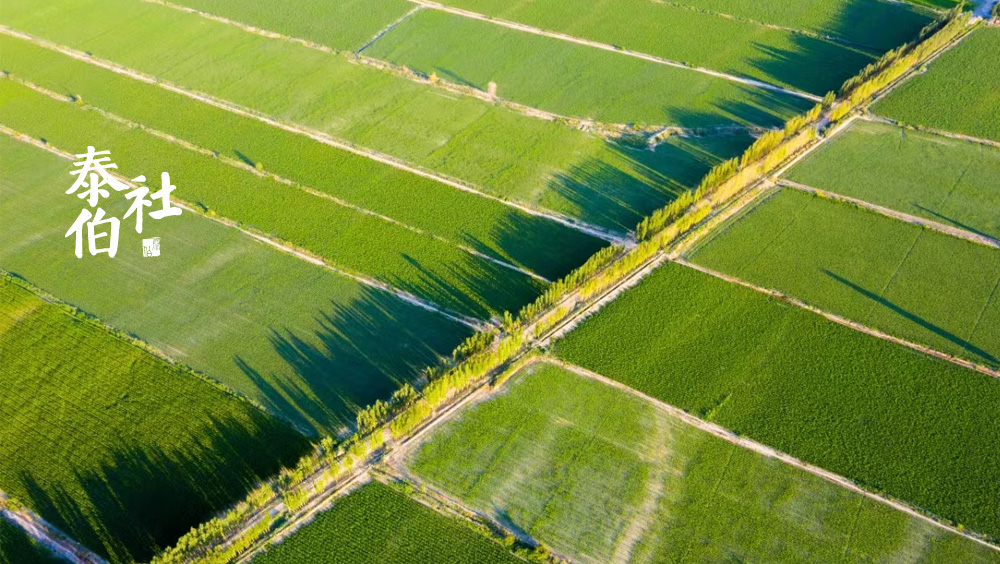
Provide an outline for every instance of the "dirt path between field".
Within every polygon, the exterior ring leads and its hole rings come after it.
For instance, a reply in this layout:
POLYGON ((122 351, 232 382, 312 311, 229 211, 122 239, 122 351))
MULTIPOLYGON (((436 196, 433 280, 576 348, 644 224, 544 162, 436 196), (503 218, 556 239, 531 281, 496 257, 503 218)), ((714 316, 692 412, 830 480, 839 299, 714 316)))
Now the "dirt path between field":
POLYGON ((139 81, 144 82, 241 116, 251 118, 276 128, 307 137, 319 142, 387 165, 496 202, 534 216, 543 217, 608 242, 622 244, 628 241, 628 237, 550 210, 532 207, 521 203, 513 202, 483 191, 479 188, 460 180, 410 164, 393 156, 355 145, 322 132, 297 124, 283 122, 259 112, 201 92, 190 90, 147 74, 32 35, 11 28, 0 24, 0 33, 30 42, 35 45, 139 81))
POLYGON ((902 128, 912 128, 919 132, 927 133, 957 140, 980 144, 995 148, 1000 148, 1000 142, 989 139, 951 132, 950 131, 922 126, 913 126, 888 118, 867 112, 860 118, 867 121, 887 124, 902 128))
POLYGON ((741 448, 752 451, 763 456, 774 459, 857 493, 949 532, 963 537, 999 552, 1000 547, 967 532, 939 521, 914 509, 903 503, 864 489, 847 478, 805 462, 761 443, 738 435, 719 425, 706 421, 672 405, 642 393, 617 381, 570 363, 551 357, 546 357, 540 362, 547 362, 628 393, 650 403, 680 421, 724 440, 741 448))
POLYGON ((73 540, 67 535, 31 511, 25 508, 15 509, 7 507, 9 498, 6 494, 0 491, 0 519, 6 518, 20 528, 30 537, 57 555, 73 564, 108 564, 105 560, 73 540))
POLYGON ((838 201, 854 205, 879 214, 945 234, 994 248, 1000 248, 1000 240, 934 221, 904 213, 859 199, 784 179, 777 182, 781 186, 829 198, 838 201))
MULTIPOLYGON (((245 162, 218 154, 213 151, 169 134, 128 119, 106 110, 85 103, 77 105, 83 110, 92 111, 120 124, 139 129, 151 135, 200 154, 220 161, 228 165, 245 171, 260 177, 269 179, 303 191, 315 197, 334 202, 339 206, 370 216, 423 236, 429 237, 464 251, 472 255, 546 283, 551 281, 534 272, 505 261, 421 228, 413 226, 383 214, 343 200, 333 195, 276 174, 259 169, 245 162)), ((69 103, 73 103, 72 99, 13 75, 0 76, 0 80, 8 79, 58 101, 69 103)))
POLYGON ((762 287, 743 280, 688 261, 680 257, 671 259, 676 263, 699 271, 728 282, 748 288, 819 315, 831 321, 877 338, 897 344, 962 367, 995 378, 1000 378, 1000 371, 995 369, 944 353, 932 348, 890 335, 881 331, 810 305, 805 302, 776 290, 762 287))
MULTIPOLYGON (((192 213, 238 231, 258 241, 298 258, 365 285, 391 294, 403 301, 440 315, 478 331, 488 326, 486 322, 448 309, 428 300, 421 298, 369 276, 347 271, 308 251, 296 248, 285 242, 277 240, 268 234, 245 228, 233 221, 216 216, 207 215, 200 208, 182 200, 172 197, 172 202, 179 207, 192 213)), ((20 141, 34 146, 71 161, 77 160, 74 155, 0 124, 0 132, 20 141)), ((118 180, 131 187, 137 187, 130 179, 112 174, 118 180)))
POLYGON ((806 99, 815 102, 821 102, 823 98, 810 94, 785 88, 761 81, 729 74, 701 67, 694 66, 636 51, 616 47, 612 45, 585 39, 561 33, 544 30, 536 27, 492 17, 475 12, 451 7, 435 2, 424 0, 408 0, 425 8, 446 12, 461 17, 478 20, 515 30, 556 39, 633 57, 662 65, 693 71, 730 81, 771 91, 806 99))

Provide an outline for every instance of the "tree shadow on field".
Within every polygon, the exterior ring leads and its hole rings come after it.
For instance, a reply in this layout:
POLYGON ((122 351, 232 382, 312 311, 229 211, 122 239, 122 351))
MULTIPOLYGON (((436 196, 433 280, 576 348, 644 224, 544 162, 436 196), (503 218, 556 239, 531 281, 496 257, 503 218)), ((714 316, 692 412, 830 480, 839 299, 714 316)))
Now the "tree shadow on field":
MULTIPOLYGON (((570 214, 583 221, 622 233, 632 231, 642 218, 672 201, 681 193, 695 187, 704 175, 716 164, 738 155, 754 141, 747 133, 727 134, 705 137, 687 137, 671 136, 652 149, 646 146, 630 146, 624 143, 607 141, 603 153, 597 158, 587 158, 553 175, 547 188, 553 192, 552 197, 574 212, 570 214)), ((679 125, 692 122, 704 124, 701 113, 689 112, 679 125)))
POLYGON ((998 359, 986 351, 934 324, 908 311, 877 294, 866 289, 827 269, 823 269, 824 274, 871 300, 889 309, 895 313, 942 338, 958 346, 976 356, 987 361, 994 366, 998 364, 998 359))
POLYGON ((922 27, 931 21, 930 17, 919 13, 909 6, 872 0, 851 0, 845 4, 842 10, 828 22, 820 26, 820 32, 858 46, 852 47, 831 41, 794 33, 788 34, 789 48, 778 48, 758 43, 754 44, 760 56, 748 62, 761 73, 769 82, 789 85, 793 88, 820 96, 838 89, 845 80, 853 76, 883 53, 917 37, 922 27))
POLYGON ((286 328, 268 328, 269 341, 286 364, 284 373, 262 372, 237 355, 233 360, 265 397, 269 408, 293 417, 314 432, 332 432, 353 424, 357 410, 379 399, 387 399, 402 383, 414 381, 425 367, 435 364, 471 333, 470 329, 438 314, 405 302, 385 292, 363 286, 359 297, 346 306, 331 302, 329 309, 317 312, 314 317, 315 327, 307 333, 286 328))
POLYGON ((912 206, 930 215, 944 223, 970 232, 979 236, 997 240, 1000 234, 993 235, 985 233, 955 219, 932 210, 916 202, 911 202, 912 206))
POLYGON ((146 561, 214 513, 240 500, 257 481, 293 464, 308 448, 308 440, 258 410, 247 407, 249 422, 232 419, 218 420, 207 414, 202 423, 187 429, 171 429, 172 446, 166 448, 161 444, 139 444, 125 437, 108 452, 98 454, 103 462, 92 467, 85 466, 86 460, 64 460, 73 481, 47 479, 36 470, 23 470, 18 475, 13 494, 49 522, 112 562, 146 561))
POLYGON ((494 223, 488 242, 466 232, 461 242, 476 251, 530 271, 550 280, 561 278, 586 261, 589 257, 607 244, 604 240, 547 218, 512 210, 494 223))

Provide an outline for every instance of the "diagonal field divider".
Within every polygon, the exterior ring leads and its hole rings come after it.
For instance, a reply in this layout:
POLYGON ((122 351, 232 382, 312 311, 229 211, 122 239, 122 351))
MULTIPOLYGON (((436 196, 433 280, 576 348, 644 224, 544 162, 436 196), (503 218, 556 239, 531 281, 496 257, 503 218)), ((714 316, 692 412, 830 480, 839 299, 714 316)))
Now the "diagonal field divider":
POLYGON ((738 435, 719 425, 700 418, 672 405, 642 393, 622 383, 586 369, 553 357, 545 357, 538 362, 547 362, 575 373, 583 377, 594 380, 636 396, 653 405, 680 421, 724 440, 739 447, 779 461, 871 499, 949 532, 963 537, 1000 553, 1000 547, 958 528, 941 522, 912 508, 907 505, 863 488, 847 478, 800 460, 790 455, 753 440, 738 435))
POLYGON ((895 343, 928 355, 951 363, 995 378, 1000 379, 1000 370, 962 359, 939 351, 935 349, 893 336, 873 328, 826 311, 811 305, 798 299, 773 289, 761 287, 736 277, 728 275, 706 267, 692 263, 679 257, 669 259, 676 263, 696 270, 727 282, 739 285, 772 297, 794 306, 804 309, 821 316, 831 321, 877 338, 895 343))

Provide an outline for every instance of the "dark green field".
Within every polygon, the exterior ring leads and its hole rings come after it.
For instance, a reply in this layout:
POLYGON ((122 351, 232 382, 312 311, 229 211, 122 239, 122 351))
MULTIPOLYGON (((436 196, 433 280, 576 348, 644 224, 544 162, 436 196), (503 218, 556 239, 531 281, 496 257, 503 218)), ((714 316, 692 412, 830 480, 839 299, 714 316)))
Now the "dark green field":
POLYGON ((287 539, 253 560, 254 564, 422 564, 441 563, 498 564, 522 562, 499 544, 470 529, 468 525, 440 514, 384 484, 372 482, 336 502, 332 508, 322 513, 313 521, 287 539))
POLYGON ((995 460, 1000 442, 1000 380, 967 370, 833 323, 817 315, 680 265, 668 263, 610 304, 553 347, 561 357, 794 456, 983 533, 1000 535, 1000 501, 992 487, 1000 478, 1000 467, 983 461, 995 460))
POLYGON ((7 278, 0 278, 0 377, 4 389, 0 399, 0 488, 82 543, 114 562, 143 561, 215 512, 240 499, 255 482, 294 462, 304 451, 308 443, 293 430, 246 403, 166 363, 95 324, 74 316, 63 308, 44 301, 7 278))

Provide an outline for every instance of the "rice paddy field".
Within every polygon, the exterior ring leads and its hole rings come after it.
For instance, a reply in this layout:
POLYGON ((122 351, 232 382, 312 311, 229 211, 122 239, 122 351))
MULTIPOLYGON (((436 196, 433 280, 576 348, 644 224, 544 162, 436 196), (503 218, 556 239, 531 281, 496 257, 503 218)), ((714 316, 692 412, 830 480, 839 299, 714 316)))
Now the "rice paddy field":
MULTIPOLYGON (((795 31, 693 10, 682 4, 639 0, 611 3, 590 0, 570 3, 551 0, 511 3, 498 0, 445 0, 445 5, 646 54, 690 65, 752 78, 773 84, 821 96, 839 85, 874 59, 874 51, 869 48, 855 47, 795 31)), ((871 36, 891 36, 871 43, 887 45, 883 51, 914 37, 930 18, 916 14, 903 3, 867 12, 864 7, 851 8, 845 7, 871 3, 840 2, 844 11, 857 10, 857 14, 834 15, 825 25, 836 29, 857 30, 871 36), (891 21, 890 32, 881 31, 891 21), (860 25, 858 18, 868 22, 860 25)), ((783 3, 773 1, 754 4, 779 5, 783 3)), ((828 3, 809 2, 809 7, 828 3)))
POLYGON ((1000 149, 973 142, 960 140, 871 121, 855 121, 846 130, 822 146, 786 174, 787 179, 816 188, 857 199, 988 237, 1000 240, 1000 216, 994 212, 1000 208, 1000 192, 996 188, 996 178, 1000 177, 1000 149))
POLYGON ((572 559, 583 563, 755 561, 780 562, 872 562, 876 561, 965 562, 997 561, 992 551, 791 466, 737 446, 674 418, 646 400, 544 361, 521 370, 497 397, 467 410, 435 431, 410 457, 406 467, 419 478, 572 559))
POLYGON ((5 389, 0 399, 0 488, 85 545, 114 562, 144 561, 212 513, 240 499, 256 481, 291 463, 304 452, 307 442, 293 429, 248 404, 168 364, 92 322, 86 321, 57 305, 45 301, 6 276, 0 279, 0 373, 5 389))
MULTIPOLYGON (((122 0, 81 2, 56 1, 51 10, 37 11, 33 2, 6 3, 0 23, 45 39, 252 109, 282 120, 287 120, 473 184, 487 192, 610 227, 629 230, 646 213, 672 199, 674 191, 690 171, 675 165, 696 162, 695 181, 716 163, 739 153, 747 144, 725 144, 726 152, 717 155, 695 143, 674 143, 656 151, 635 151, 580 130, 516 113, 478 99, 442 92, 436 88, 351 62, 348 58, 261 35, 158 4, 122 0), (65 26, 66 17, 84 23, 79 26, 65 26)), ((785 109, 783 119, 795 114, 785 109)))
POLYGON ((995 536, 1000 528, 1000 505, 989 484, 1000 478, 996 464, 984 463, 995 458, 1000 428, 994 416, 1000 404, 1000 381, 834 323, 815 314, 689 268, 668 262, 554 345, 555 355, 786 453, 973 530, 995 536))
MULTIPOLYGON (((558 278, 587 259, 603 242, 551 220, 493 201, 343 150, 183 96, 62 55, 15 38, 0 35, 0 48, 4 52, 3 67, 16 78, 65 96, 81 99, 88 105, 167 134, 219 155, 255 166, 260 163, 263 169, 356 207, 361 208, 552 279, 558 278)), ((677 166, 693 170, 684 180, 689 184, 706 165, 677 166)), ((661 200, 656 198, 642 205, 644 209, 661 200)))
POLYGON ((423 73, 486 91, 490 82, 496 82, 498 96, 559 114, 615 123, 669 124, 684 127, 702 127, 732 124, 775 126, 782 116, 806 111, 814 102, 787 94, 773 92, 702 73, 664 65, 554 38, 530 34, 484 21, 471 19, 436 10, 422 10, 408 18, 365 50, 365 55, 408 67, 423 73))
POLYGON ((255 564, 297 564, 303 562, 357 564, 376 562, 388 564, 416 564, 440 562, 472 562, 486 564, 522 563, 501 545, 481 535, 462 522, 440 514, 387 485, 375 481, 367 484, 343 498, 291 537, 254 559, 255 564))
POLYGON ((982 25, 967 38, 929 64, 927 72, 908 80, 872 106, 872 111, 880 115, 913 126, 926 127, 1000 142, 1000 83, 996 78, 1000 70, 1000 29, 982 25))
MULTIPOLYGON (((79 199, 64 195, 71 163, 33 146, 0 135, 2 162, 0 193, 4 203, 0 211, 0 266, 126 332, 135 334, 177 360, 195 368, 309 428, 333 430, 352 420, 355 408, 386 396, 471 333, 468 327, 274 249, 192 212, 146 224, 162 238, 164 249, 158 262, 140 257, 140 238, 128 220, 122 225, 119 253, 114 260, 77 260, 63 235, 79 211, 79 199)), ((107 211, 123 215, 125 206, 107 211)))
POLYGON ((769 197, 689 256, 693 262, 761 286, 778 290, 822 309, 905 339, 990 366, 1000 366, 1000 250, 961 239, 844 204, 787 188, 769 197))

